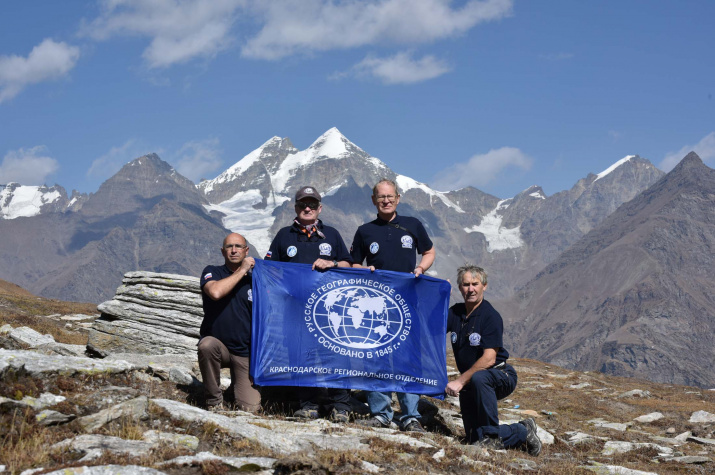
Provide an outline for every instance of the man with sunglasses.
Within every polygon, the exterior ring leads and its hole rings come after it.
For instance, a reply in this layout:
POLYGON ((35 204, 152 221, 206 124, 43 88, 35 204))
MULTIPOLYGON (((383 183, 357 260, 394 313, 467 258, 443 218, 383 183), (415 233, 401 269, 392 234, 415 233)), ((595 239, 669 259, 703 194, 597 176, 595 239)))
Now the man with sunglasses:
MULTIPOLYGON (((336 267, 351 267, 351 258, 342 238, 336 229, 325 225, 318 218, 322 210, 321 196, 313 186, 303 186, 296 192, 294 205, 296 216, 291 226, 284 227, 275 236, 265 257, 266 260, 310 264, 313 270, 323 271, 336 267)), ((321 404, 330 411, 330 418, 335 422, 348 423, 351 408, 349 404, 349 390, 341 388, 297 388, 300 408, 294 415, 306 419, 318 419, 321 404)))
MULTIPOLYGON (((433 244, 421 222, 416 218, 398 215, 396 211, 400 198, 396 182, 384 178, 373 187, 372 202, 377 210, 377 219, 362 225, 357 229, 351 248, 353 267, 361 267, 362 262, 366 261, 367 266, 372 270, 378 269, 412 273, 417 277, 427 271, 434 262, 435 252, 433 244), (416 256, 418 253, 422 256, 418 264, 416 256)), ((381 427, 389 427, 393 419, 392 400, 392 393, 373 391, 368 393, 368 402, 373 418, 359 421, 362 425, 381 427)), ((397 396, 402 414, 400 421, 401 428, 406 431, 425 432, 419 421, 420 415, 417 409, 420 395, 398 392, 397 396)))
POLYGON ((225 263, 221 266, 207 266, 202 272, 200 282, 202 293, 204 316, 200 329, 200 339, 198 345, 198 354, 199 364, 206 395, 206 403, 210 411, 228 409, 223 402, 223 396, 220 386, 220 371, 222 367, 230 367, 233 392, 235 404, 239 409, 250 412, 260 411, 261 396, 249 377, 249 360, 251 345, 252 293, 252 282, 250 271, 254 265, 254 259, 247 256, 249 248, 244 237, 236 233, 231 233, 224 239, 221 250, 225 263))

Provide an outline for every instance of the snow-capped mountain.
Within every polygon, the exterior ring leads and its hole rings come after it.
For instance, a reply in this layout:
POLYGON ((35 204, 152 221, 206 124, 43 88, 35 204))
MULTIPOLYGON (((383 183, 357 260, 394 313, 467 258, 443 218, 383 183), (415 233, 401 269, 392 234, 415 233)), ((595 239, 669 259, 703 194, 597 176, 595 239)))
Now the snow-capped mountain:
POLYGON ((69 199, 64 188, 58 185, 50 187, 44 186, 30 186, 12 182, 5 185, 0 185, 0 219, 13 219, 21 217, 29 217, 44 213, 79 209, 87 196, 74 191, 69 199))

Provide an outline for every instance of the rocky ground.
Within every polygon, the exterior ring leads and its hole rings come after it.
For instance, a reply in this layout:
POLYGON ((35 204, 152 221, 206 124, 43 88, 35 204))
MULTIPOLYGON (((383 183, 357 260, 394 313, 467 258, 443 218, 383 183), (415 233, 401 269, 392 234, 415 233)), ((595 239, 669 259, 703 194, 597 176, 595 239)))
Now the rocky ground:
MULTIPOLYGON (((292 419, 290 405, 273 397, 260 416, 237 411, 216 413, 204 410, 200 375, 193 355, 167 355, 113 354, 105 358, 89 358, 84 355, 88 327, 98 315, 68 304, 63 313, 57 311, 57 302, 12 293, 14 307, 7 303, 9 291, 0 288, 0 407, 0 471, 28 475, 32 473, 151 473, 219 475, 236 471, 271 473, 538 473, 549 474, 598 473, 636 474, 645 473, 713 473, 715 469, 715 391, 572 371, 531 360, 513 360, 520 378, 516 392, 500 403, 500 418, 506 422, 534 416, 544 445, 538 458, 521 451, 488 451, 463 444, 457 399, 441 401, 423 397, 420 408, 428 434, 405 433, 395 429, 369 429, 353 423, 338 425, 322 419, 306 423, 292 419)), ((355 417, 363 417, 366 407, 357 392, 354 399, 355 417)))

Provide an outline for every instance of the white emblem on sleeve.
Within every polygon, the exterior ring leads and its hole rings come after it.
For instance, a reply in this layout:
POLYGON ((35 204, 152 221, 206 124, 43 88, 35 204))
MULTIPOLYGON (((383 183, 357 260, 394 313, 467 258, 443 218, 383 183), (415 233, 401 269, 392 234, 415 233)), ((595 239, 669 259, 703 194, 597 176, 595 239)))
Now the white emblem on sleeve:
POLYGON ((470 346, 479 346, 481 341, 481 337, 480 334, 476 333, 471 333, 469 336, 469 340, 470 346))
POLYGON ((406 235, 401 238, 402 247, 405 248, 410 248, 410 250, 413 246, 413 240, 411 236, 407 235, 406 235))
POLYGON ((332 247, 329 243, 322 243, 319 245, 320 255, 323 256, 329 256, 331 255, 332 247))
POLYGON ((252 301, 252 289, 248 289, 247 293, 247 297, 248 301, 252 301))
POLYGON ((379 250, 379 244, 376 242, 374 242, 370 244, 369 249, 372 254, 376 254, 379 250))
POLYGON ((452 332, 451 335, 451 340, 452 344, 456 344, 457 342, 457 334, 456 332, 452 332))
POLYGON ((287 250, 287 255, 292 258, 293 257, 297 254, 297 250, 296 246, 289 246, 287 250))

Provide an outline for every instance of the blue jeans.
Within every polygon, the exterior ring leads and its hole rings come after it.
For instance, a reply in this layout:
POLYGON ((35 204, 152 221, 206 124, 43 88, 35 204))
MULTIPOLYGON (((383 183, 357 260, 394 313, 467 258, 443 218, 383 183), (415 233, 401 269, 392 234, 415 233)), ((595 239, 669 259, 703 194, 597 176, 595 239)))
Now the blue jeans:
POLYGON ((521 424, 499 425, 497 401, 506 397, 514 391, 517 383, 517 375, 513 367, 507 365, 503 370, 489 369, 476 372, 462 390, 459 396, 463 422, 468 443, 474 442, 488 436, 501 438, 505 448, 519 447, 526 441, 527 431, 526 427, 521 424))
MULTIPOLYGON (((394 412, 391 406, 392 398, 392 392, 382 392, 372 391, 367 394, 368 403, 371 413, 371 415, 378 419, 386 425, 392 421, 394 412)), ((420 396, 416 394, 397 392, 397 397, 400 407, 402 415, 399 420, 400 424, 404 427, 414 420, 418 420, 421 417, 417 409, 420 396)))

